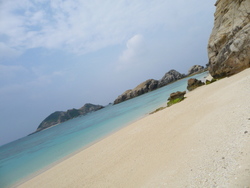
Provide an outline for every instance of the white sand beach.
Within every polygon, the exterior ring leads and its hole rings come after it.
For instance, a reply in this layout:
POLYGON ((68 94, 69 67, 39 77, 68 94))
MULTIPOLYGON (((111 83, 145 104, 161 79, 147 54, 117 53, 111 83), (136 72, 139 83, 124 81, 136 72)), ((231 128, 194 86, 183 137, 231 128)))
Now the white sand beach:
POLYGON ((26 182, 19 186, 25 188, 36 188, 41 187, 45 188, 68 187, 92 187, 96 188, 113 187, 117 188, 126 187, 130 188, 137 187, 212 187, 250 187, 250 73, 250 69, 247 69, 236 75, 218 81, 209 85, 203 86, 193 91, 186 94, 186 99, 182 102, 141 119, 96 143, 88 148, 67 159, 41 174, 26 182))

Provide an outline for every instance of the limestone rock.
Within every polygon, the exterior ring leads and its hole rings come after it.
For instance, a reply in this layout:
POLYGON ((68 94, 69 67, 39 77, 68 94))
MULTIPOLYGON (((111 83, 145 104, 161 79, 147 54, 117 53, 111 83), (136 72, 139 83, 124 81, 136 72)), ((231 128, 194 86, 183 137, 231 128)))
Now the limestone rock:
POLYGON ((82 115, 84 115, 90 112, 99 110, 100 109, 104 108, 104 107, 100 105, 96 105, 88 103, 79 109, 71 109, 66 111, 57 111, 51 114, 41 122, 41 123, 38 127, 36 131, 37 132, 50 127, 57 124, 61 123, 79 116, 82 115))
POLYGON ((188 75, 196 74, 201 72, 205 71, 205 68, 203 66, 199 65, 195 65, 191 67, 188 72, 188 75))
POLYGON ((162 78, 163 79, 159 80, 159 86, 157 87, 162 87, 171 83, 185 77, 185 75, 180 73, 175 70, 171 70, 165 74, 162 78))
POLYGON ((180 92, 181 91, 176 91, 178 92, 171 93, 169 98, 167 99, 170 100, 174 100, 178 98, 179 98, 183 99, 185 94, 186 94, 186 91, 180 92))
POLYGON ((244 69, 250 67, 250 0, 217 0, 216 5, 216 11, 214 15, 215 16, 214 25, 209 41, 208 47, 209 65, 209 71, 211 75, 215 78, 220 78, 238 73, 244 69))
POLYGON ((197 88, 198 87, 203 86, 201 85, 205 85, 206 84, 201 81, 193 78, 192 78, 188 80, 188 84, 187 88, 190 92, 191 91, 197 88))
POLYGON ((169 103, 168 101, 167 105, 170 106, 183 100, 184 100, 184 96, 186 93, 186 91, 180 92, 181 91, 176 91, 178 92, 171 93, 169 99, 168 97, 169 103))
POLYGON ((138 96, 164 86, 180 79, 184 77, 185 77, 185 75, 180 73, 175 70, 171 70, 165 74, 162 78, 162 79, 158 81, 159 80, 150 79, 140 84, 135 88, 131 90, 131 89, 126 91, 122 94, 118 96, 116 100, 115 99, 114 104, 117 104, 130 99, 138 96))
POLYGON ((118 97, 114 102, 114 104, 118 104, 119 103, 127 100, 138 96, 148 92, 151 91, 152 91, 158 88, 158 82, 159 82, 158 80, 150 79, 140 84, 135 88, 134 89, 125 91, 124 93, 119 96, 118 97))

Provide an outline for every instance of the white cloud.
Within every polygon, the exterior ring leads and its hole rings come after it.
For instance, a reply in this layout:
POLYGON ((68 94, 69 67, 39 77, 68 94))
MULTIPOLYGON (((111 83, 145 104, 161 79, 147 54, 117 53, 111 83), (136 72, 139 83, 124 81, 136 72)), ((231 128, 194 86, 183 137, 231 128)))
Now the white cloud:
POLYGON ((146 51, 146 47, 143 36, 141 35, 136 35, 127 41, 126 45, 126 49, 124 50, 119 58, 117 66, 117 70, 120 71, 126 70, 128 69, 132 69, 136 66, 141 63, 141 57, 145 55, 146 51))
MULTIPOLYGON (((47 0, 10 0, 1 2, 0 11, 1 17, 6 19, 0 19, 0 37, 3 36, 7 38, 4 42, 6 46, 12 49, 26 50, 30 48, 43 47, 57 49, 63 49, 70 52, 81 54, 94 51, 107 46, 123 43, 125 41, 136 33, 140 33, 144 30, 152 30, 160 27, 173 29, 178 25, 182 24, 189 17, 188 15, 194 11, 187 8, 191 3, 184 0, 178 0, 174 3, 163 0, 150 1, 140 0, 136 1, 116 0, 118 1, 108 0, 104 1, 100 0, 86 1, 88 0, 55 0, 51 1, 47 0)), ((200 2, 197 0, 191 0, 194 2, 200 2)))

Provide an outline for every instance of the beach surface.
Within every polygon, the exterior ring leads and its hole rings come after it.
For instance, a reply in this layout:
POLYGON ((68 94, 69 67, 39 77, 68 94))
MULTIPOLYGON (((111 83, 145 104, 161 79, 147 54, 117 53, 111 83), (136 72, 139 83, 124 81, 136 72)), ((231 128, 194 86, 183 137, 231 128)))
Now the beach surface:
POLYGON ((47 188, 66 187, 116 187, 127 187, 131 188, 136 187, 230 187, 250 187, 250 73, 250 69, 247 69, 242 72, 231 77, 222 79, 212 84, 200 87, 193 91, 186 94, 187 98, 183 101, 170 107, 139 120, 87 148, 19 186, 24 188, 39 187, 47 188))

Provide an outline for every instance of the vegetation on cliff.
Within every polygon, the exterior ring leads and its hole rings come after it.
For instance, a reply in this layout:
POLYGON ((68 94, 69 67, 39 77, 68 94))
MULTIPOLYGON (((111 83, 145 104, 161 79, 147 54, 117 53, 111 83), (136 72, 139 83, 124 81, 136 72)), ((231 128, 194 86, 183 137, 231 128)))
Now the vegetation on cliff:
POLYGON ((38 127, 36 131, 37 132, 55 125, 66 121, 77 117, 81 115, 84 115, 90 112, 96 111, 100 109, 104 108, 104 107, 100 105, 96 105, 88 103, 79 109, 72 109, 65 111, 57 111, 51 114, 41 122, 41 123, 38 127))

